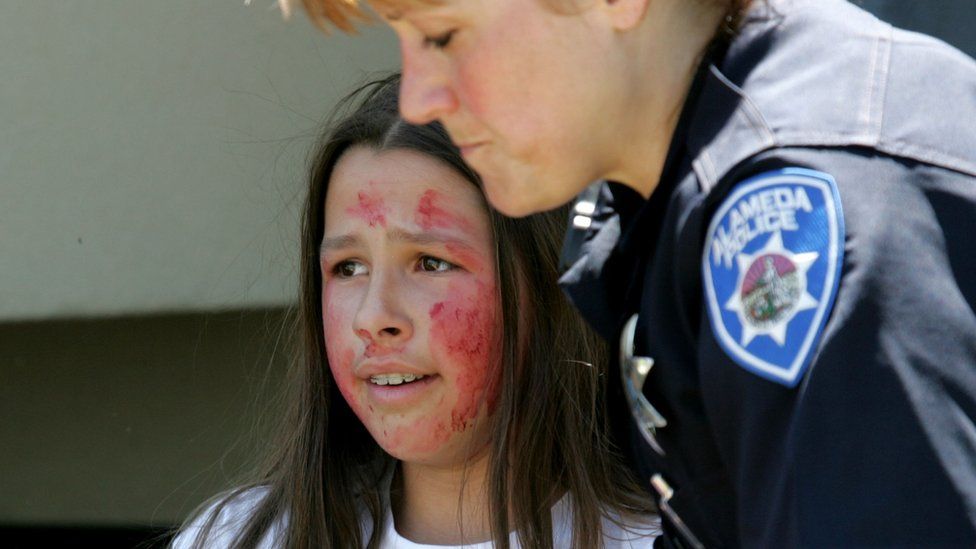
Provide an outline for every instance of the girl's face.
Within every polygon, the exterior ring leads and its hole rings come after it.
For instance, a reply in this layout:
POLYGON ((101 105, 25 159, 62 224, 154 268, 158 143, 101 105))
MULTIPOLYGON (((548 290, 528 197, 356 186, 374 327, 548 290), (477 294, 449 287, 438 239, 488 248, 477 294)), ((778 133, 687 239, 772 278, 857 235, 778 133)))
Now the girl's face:
POLYGON ((381 152, 356 146, 343 154, 332 173, 326 197, 324 236, 320 252, 323 278, 322 310, 326 348, 332 375, 344 398, 375 439, 389 454, 404 461, 437 464, 456 464, 483 448, 487 441, 486 415, 491 414, 500 359, 501 331, 493 242, 487 211, 478 189, 453 169, 426 155, 405 149, 381 152))
POLYGON ((617 38, 604 11, 588 7, 595 3, 558 0, 449 0, 435 3, 405 3, 400 11, 378 9, 399 36, 403 77, 399 104, 403 116, 414 124, 441 120, 466 160, 481 175, 489 202, 506 215, 518 216, 549 209, 567 202, 590 182, 611 173, 618 149, 621 110, 632 91, 619 55, 610 55, 617 38), (562 1, 574 12, 571 15, 556 12, 551 5, 562 1))

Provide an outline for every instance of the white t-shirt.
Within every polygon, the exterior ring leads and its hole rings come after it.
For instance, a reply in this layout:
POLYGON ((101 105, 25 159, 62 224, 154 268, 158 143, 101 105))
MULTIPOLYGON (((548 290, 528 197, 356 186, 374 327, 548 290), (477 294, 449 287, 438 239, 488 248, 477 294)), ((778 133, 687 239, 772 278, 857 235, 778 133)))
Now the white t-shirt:
MULTIPOLYGON (((228 548, 266 493, 266 489, 257 488, 245 492, 223 508, 213 528, 206 544, 207 549, 221 549, 228 548)), ((603 518, 604 549, 642 549, 652 547, 654 540, 661 534, 659 518, 655 515, 641 516, 641 520, 625 529, 607 518, 603 518)), ((416 543, 401 536, 396 530, 391 510, 387 505, 384 535, 380 545, 381 549, 490 549, 494 546, 492 541, 465 545, 433 545, 416 543)), ((572 536, 572 511, 568 494, 553 506, 552 513, 554 548, 570 547, 572 536)), ((199 534, 203 524, 213 514, 213 505, 175 538, 172 549, 190 549, 199 534)), ((280 520, 272 526, 258 545, 258 549, 274 549, 278 546, 275 542, 283 532, 283 525, 280 520)), ((511 549, 518 549, 517 536, 513 533, 511 537, 511 549)))
MULTIPOLYGON (((605 517, 602 522, 605 549, 642 549, 652 547, 654 541, 661 533, 659 518, 655 515, 644 516, 637 524, 631 525, 625 530, 605 517)), ((391 511, 388 506, 386 515, 385 530, 380 547, 385 549, 492 549, 495 545, 490 541, 465 545, 433 545, 416 543, 403 537, 396 531, 391 511)), ((552 507, 553 548, 571 548, 573 527, 570 495, 566 495, 552 507)), ((511 549, 519 549, 517 537, 513 532, 510 538, 511 549)))

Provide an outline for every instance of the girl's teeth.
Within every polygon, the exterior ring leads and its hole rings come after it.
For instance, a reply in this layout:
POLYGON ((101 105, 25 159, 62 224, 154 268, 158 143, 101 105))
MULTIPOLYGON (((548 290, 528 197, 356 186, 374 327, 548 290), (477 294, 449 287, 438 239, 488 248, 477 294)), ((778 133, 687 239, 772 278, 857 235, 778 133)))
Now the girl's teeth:
POLYGON ((404 383, 408 383, 417 380, 422 379, 425 375, 405 374, 380 374, 369 377, 371 382, 377 385, 398 385, 404 383))

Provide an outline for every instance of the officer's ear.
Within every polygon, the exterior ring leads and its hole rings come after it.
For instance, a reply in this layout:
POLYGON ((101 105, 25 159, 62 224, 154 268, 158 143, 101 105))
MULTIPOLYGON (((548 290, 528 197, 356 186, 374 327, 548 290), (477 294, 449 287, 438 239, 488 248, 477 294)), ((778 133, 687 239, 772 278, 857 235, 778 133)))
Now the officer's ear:
POLYGON ((638 27, 646 14, 649 5, 653 0, 601 0, 611 23, 617 31, 626 31, 638 27))

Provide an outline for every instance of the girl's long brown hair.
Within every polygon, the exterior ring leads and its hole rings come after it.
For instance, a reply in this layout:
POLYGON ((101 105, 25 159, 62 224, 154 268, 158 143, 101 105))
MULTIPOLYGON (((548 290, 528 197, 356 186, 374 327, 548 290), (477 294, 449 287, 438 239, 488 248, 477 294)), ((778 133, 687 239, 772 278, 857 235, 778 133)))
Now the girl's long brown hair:
MULTIPOLYGON (((606 359, 604 346, 575 312, 556 285, 559 248, 567 217, 564 209, 513 220, 490 210, 503 321, 503 358, 500 365, 500 395, 490 425, 488 496, 492 533, 496 547, 509 548, 509 532, 516 531, 522 548, 552 548, 551 507, 565 491, 572 495, 574 548, 601 547, 602 517, 649 512, 649 503, 611 443, 605 411, 606 359)), ((195 542, 203 548, 222 508, 256 486, 266 494, 243 524, 233 548, 255 548, 274 523, 285 525, 275 546, 294 548, 377 548, 384 528, 384 486, 380 480, 394 462, 375 442, 338 392, 327 364, 321 312, 322 276, 319 259, 327 185, 336 162, 349 147, 364 146, 379 150, 404 149, 418 151, 447 164, 478 186, 478 176, 465 164, 443 128, 437 123, 413 127, 398 117, 398 74, 363 86, 345 99, 340 109, 352 110, 326 133, 313 156, 303 220, 300 300, 297 318, 302 354, 294 363, 286 382, 285 401, 288 407, 267 463, 257 480, 220 497, 205 519, 195 542), (363 512, 372 520, 372 532, 363 536, 363 512)))

